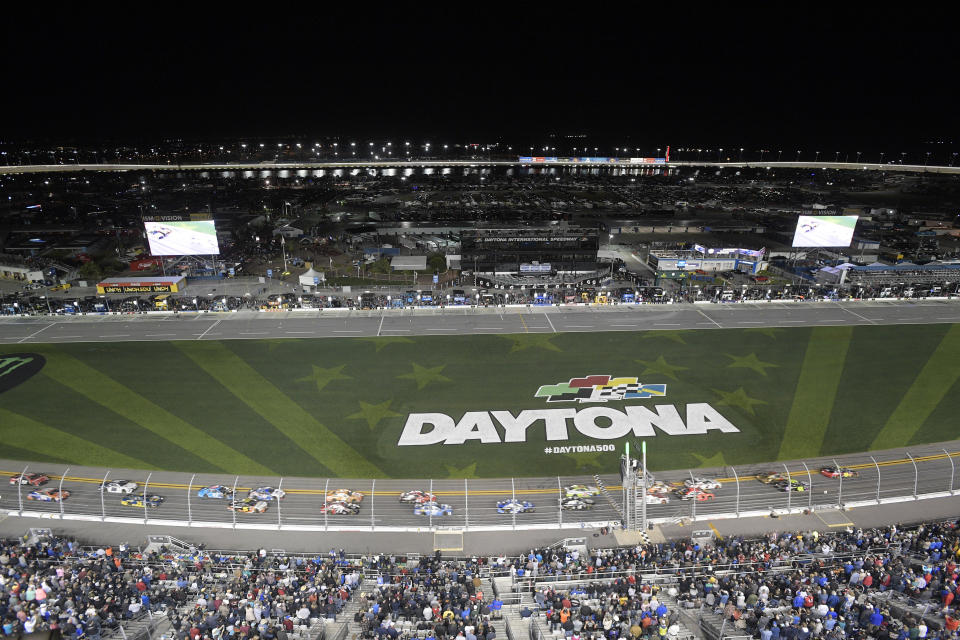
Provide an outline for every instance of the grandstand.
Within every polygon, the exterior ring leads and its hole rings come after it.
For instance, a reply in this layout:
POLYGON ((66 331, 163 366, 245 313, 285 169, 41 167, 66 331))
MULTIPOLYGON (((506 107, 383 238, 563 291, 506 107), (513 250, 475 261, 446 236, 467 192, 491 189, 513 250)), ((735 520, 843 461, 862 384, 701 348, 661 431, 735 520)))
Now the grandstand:
POLYGON ((149 551, 120 546, 90 546, 43 531, 0 543, 0 619, 4 638, 51 630, 73 638, 139 638, 287 640, 294 638, 424 640, 600 640, 631 639, 718 640, 736 637, 857 639, 889 637, 901 640, 956 637, 960 541, 956 520, 908 527, 775 533, 755 538, 732 537, 703 544, 687 540, 614 549, 586 549, 581 543, 534 549, 525 555, 458 558, 374 554, 357 556, 338 550, 308 554, 288 554, 281 550, 213 551, 155 540, 149 551))

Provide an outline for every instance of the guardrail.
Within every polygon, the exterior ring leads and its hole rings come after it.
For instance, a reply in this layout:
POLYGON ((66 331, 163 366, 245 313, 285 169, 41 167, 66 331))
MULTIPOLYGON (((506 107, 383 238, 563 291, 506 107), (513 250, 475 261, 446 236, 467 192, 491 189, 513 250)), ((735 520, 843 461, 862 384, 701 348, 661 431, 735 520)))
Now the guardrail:
MULTIPOLYGON (((598 499, 591 510, 571 511, 560 507, 565 485, 595 485, 594 477, 510 478, 482 480, 364 480, 301 478, 258 478, 154 472, 80 470, 73 476, 69 467, 50 474, 51 465, 25 464, 19 468, 0 460, 0 474, 48 473, 50 480, 44 487, 70 497, 60 500, 30 485, 18 484, 4 492, 0 513, 23 517, 185 527, 306 531, 467 531, 580 529, 620 525, 621 516, 606 500, 598 499), (200 488, 223 484, 227 494, 243 498, 250 489, 269 485, 286 492, 284 500, 267 500, 265 513, 240 513, 228 510, 229 500, 199 498, 200 488), (138 482, 136 494, 160 494, 166 499, 157 507, 133 507, 121 505, 122 494, 100 492, 98 486, 120 476, 138 482), (327 495, 342 488, 366 494, 356 515, 336 515, 323 509, 327 495), (413 505, 399 502, 400 493, 416 488, 435 495, 438 501, 451 507, 449 515, 429 512, 415 516, 413 505), (532 512, 500 513, 497 504, 506 501, 534 503, 532 512)), ((956 495, 958 490, 956 474, 957 443, 948 443, 951 449, 936 444, 907 450, 782 463, 725 468, 713 471, 722 488, 711 490, 717 498, 702 502, 670 497, 668 504, 648 504, 648 524, 822 511, 840 512, 850 508, 956 495), (801 491, 779 491, 756 480, 760 472, 777 472, 803 483, 801 491), (858 477, 831 479, 820 474, 820 467, 844 467, 858 477)), ((695 479, 693 470, 657 473, 658 479, 678 484, 695 479)), ((624 494, 617 475, 601 477, 613 496, 624 494)))

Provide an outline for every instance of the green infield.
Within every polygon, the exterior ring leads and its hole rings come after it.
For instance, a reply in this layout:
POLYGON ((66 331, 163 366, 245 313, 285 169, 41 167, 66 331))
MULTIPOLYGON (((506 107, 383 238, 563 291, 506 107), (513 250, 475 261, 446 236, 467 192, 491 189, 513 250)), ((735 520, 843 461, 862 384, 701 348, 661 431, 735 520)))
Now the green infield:
POLYGON ((299 476, 447 478, 556 475, 615 471, 624 442, 648 441, 651 469, 694 468, 838 454, 953 439, 960 405, 960 325, 921 325, 460 336, 6 345, 0 347, 0 440, 3 458, 134 468, 299 476))

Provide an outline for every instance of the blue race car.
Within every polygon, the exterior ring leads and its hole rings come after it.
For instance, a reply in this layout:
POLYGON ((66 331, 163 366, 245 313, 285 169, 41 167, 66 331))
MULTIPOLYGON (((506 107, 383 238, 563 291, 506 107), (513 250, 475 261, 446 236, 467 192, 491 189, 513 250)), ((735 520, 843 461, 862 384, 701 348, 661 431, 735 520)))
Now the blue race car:
POLYGON ((233 498, 233 489, 223 485, 214 485, 206 487, 200 489, 197 494, 199 498, 222 499, 233 498))
POLYGON ((249 492, 248 497, 258 500, 264 500, 269 501, 275 499, 283 499, 285 496, 285 492, 281 489, 271 487, 260 487, 249 492))
POLYGON ((530 512, 535 512, 535 505, 528 501, 523 501, 512 499, 510 500, 501 501, 497 503, 497 511, 501 514, 512 514, 530 512))
POLYGON ((434 502, 423 503, 415 506, 413 511, 415 515, 439 516, 450 515, 454 514, 451 506, 447 504, 441 504, 434 502))

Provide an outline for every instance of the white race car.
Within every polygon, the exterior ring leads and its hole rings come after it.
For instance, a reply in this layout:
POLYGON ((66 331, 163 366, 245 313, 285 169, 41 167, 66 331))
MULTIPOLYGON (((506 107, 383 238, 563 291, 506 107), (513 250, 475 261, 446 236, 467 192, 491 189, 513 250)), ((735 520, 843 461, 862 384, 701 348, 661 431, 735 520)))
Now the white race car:
POLYGON ((355 503, 343 502, 330 502, 321 506, 320 512, 325 514, 338 515, 355 515, 359 513, 360 509, 360 505, 355 503))
POLYGON ((670 500, 668 496, 663 494, 650 494, 648 493, 645 500, 647 504, 667 504, 670 500))
POLYGON ((135 482, 124 480, 113 480, 105 483, 101 483, 100 490, 110 493, 129 494, 137 490, 138 484, 135 482))
POLYGON ((577 511, 582 510, 588 510, 592 508, 593 502, 592 500, 584 498, 567 498, 561 501, 561 508, 564 510, 573 510, 577 511))
POLYGON ((684 481, 684 486, 688 488, 696 487, 697 488, 707 490, 719 489, 723 485, 715 480, 699 477, 693 477, 695 478, 688 479, 684 481))

